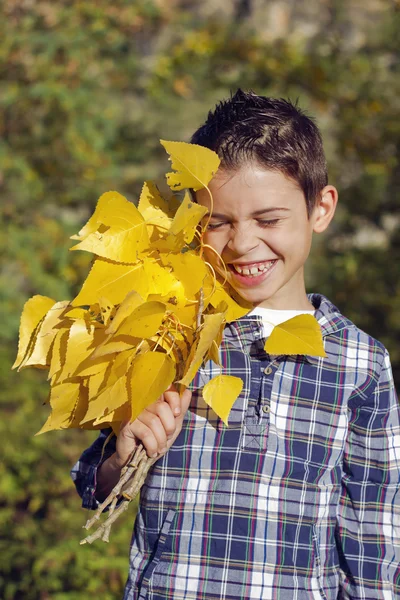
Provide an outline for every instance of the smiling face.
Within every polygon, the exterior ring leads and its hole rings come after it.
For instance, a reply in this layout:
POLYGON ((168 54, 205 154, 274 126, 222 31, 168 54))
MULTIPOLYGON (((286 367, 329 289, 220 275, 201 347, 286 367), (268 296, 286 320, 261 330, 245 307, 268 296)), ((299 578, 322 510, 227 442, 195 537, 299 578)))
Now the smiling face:
MULTIPOLYGON (((337 197, 336 189, 329 185, 322 190, 321 198, 308 218, 304 195, 297 183, 278 171, 267 170, 255 164, 247 164, 236 171, 220 170, 209 185, 213 198, 213 213, 203 241, 215 249, 225 262, 228 273, 227 280, 242 298, 255 305, 276 309, 289 309, 308 310, 312 309, 306 294, 304 279, 304 265, 310 252, 313 232, 323 231, 328 225, 334 213, 337 197)), ((208 251, 206 256, 220 274, 224 276, 224 268, 213 252, 208 251)), ((196 194, 197 202, 210 208, 210 199, 206 190, 200 190, 196 194)))

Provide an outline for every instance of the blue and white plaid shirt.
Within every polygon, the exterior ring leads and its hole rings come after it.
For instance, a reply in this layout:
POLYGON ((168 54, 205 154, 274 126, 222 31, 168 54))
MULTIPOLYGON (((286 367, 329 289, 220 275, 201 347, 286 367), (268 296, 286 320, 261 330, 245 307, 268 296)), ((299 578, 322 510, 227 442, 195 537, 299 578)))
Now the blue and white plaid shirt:
MULTIPOLYGON (((248 600, 361 600, 400 599, 400 415, 388 355, 383 346, 351 323, 322 295, 310 295, 323 333, 326 359, 304 356, 271 356, 265 353, 259 317, 245 317, 226 326, 220 353, 224 373, 243 378, 243 391, 231 410, 228 428, 202 400, 201 387, 221 369, 210 362, 200 369, 193 383, 193 397, 180 434, 168 453, 153 466, 143 488, 130 554, 130 569, 124 600, 248 600)), ((95 508, 94 489, 106 429, 84 454, 71 472, 85 507, 95 508)), ((108 444, 103 460, 115 451, 115 443, 108 444)))

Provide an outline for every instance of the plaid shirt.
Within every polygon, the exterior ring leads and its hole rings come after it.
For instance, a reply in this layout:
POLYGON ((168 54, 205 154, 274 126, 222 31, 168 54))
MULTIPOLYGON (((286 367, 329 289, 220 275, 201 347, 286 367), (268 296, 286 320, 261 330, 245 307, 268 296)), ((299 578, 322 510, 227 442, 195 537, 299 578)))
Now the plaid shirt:
MULTIPOLYGON (((241 377, 245 386, 233 407, 227 428, 202 399, 201 388, 221 369, 209 361, 199 371, 193 383, 193 397, 180 434, 168 453, 153 466, 142 490, 130 554, 130 569, 124 600, 248 600, 298 600, 377 599, 392 600, 400 598, 400 452, 399 406, 396 398, 388 355, 384 347, 350 322, 322 295, 310 295, 323 333, 326 359, 304 356, 271 356, 265 353, 259 317, 245 317, 226 326, 220 353, 224 373, 241 377)), ((105 430, 84 454, 71 472, 85 507, 95 508, 94 490, 102 446, 109 430, 105 430)), ((116 446, 110 442, 103 459, 108 458, 116 446)))

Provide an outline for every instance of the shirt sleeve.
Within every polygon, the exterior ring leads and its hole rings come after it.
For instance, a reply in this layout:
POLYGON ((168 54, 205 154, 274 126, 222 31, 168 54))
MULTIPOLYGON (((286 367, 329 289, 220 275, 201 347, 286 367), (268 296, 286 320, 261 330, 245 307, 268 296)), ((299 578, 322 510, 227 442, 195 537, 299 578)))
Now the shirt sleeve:
POLYGON ((112 436, 106 444, 107 439, 112 432, 111 427, 100 431, 99 436, 89 448, 85 450, 71 471, 71 476, 78 492, 82 499, 82 504, 83 508, 92 509, 96 509, 99 504, 95 497, 95 493, 97 482, 97 469, 116 451, 116 437, 112 436))
POLYGON ((342 598, 354 600, 369 599, 394 600, 400 597, 400 411, 393 380, 389 357, 386 351, 376 385, 371 393, 360 401, 361 390, 357 401, 349 404, 350 420, 343 467, 342 490, 337 519, 337 544, 340 562, 342 598))

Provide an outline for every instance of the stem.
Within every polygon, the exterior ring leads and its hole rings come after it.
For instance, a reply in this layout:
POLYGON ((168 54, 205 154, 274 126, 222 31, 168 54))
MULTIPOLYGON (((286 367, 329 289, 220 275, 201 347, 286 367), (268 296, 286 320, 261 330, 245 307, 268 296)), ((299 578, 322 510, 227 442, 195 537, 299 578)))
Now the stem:
POLYGON ((158 458, 149 458, 141 444, 139 444, 134 451, 127 465, 122 469, 120 479, 109 495, 98 507, 93 517, 88 520, 84 528, 89 529, 95 524, 99 522, 103 510, 110 505, 109 513, 107 518, 93 533, 89 535, 80 542, 81 544, 90 543, 100 538, 104 541, 108 543, 111 527, 112 525, 127 508, 131 500, 136 496, 143 484, 150 468, 158 458), (116 505, 120 501, 119 506, 116 505))

